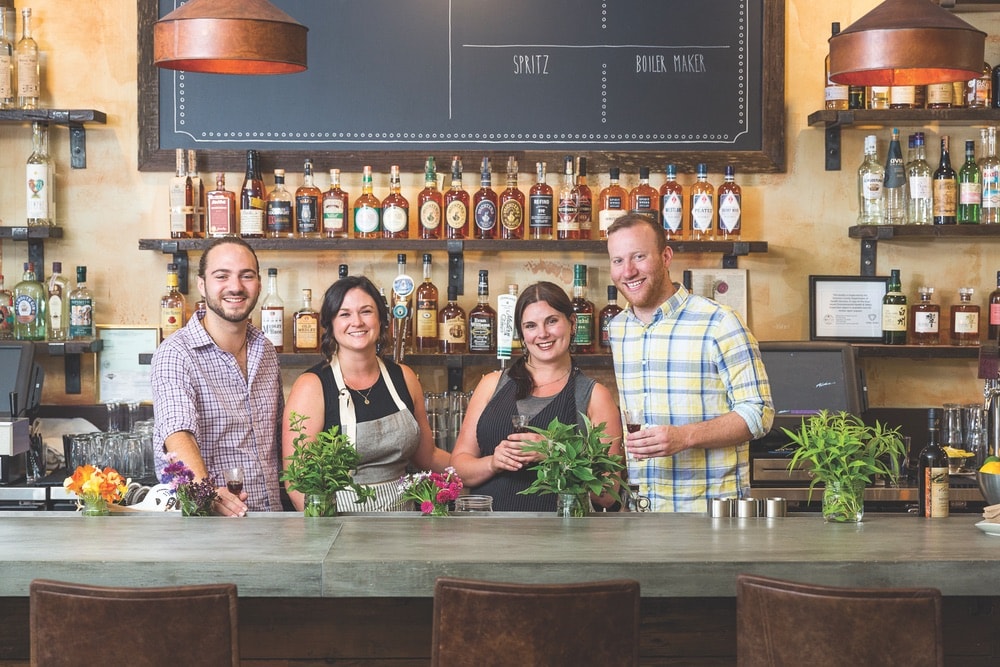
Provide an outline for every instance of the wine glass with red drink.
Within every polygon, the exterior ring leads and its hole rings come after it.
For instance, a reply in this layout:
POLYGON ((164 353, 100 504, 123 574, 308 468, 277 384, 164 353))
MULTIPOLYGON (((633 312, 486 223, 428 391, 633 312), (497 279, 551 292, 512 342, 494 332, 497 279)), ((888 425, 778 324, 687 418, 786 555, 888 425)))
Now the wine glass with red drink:
MULTIPOLYGON (((626 407, 624 410, 626 429, 628 433, 634 433, 639 431, 642 427, 644 420, 644 412, 642 407, 626 407)), ((626 453, 629 459, 633 458, 631 453, 628 449, 627 438, 625 444, 626 453)))
POLYGON ((525 433, 529 431, 528 426, 530 419, 527 415, 519 414, 514 414, 512 417, 512 425, 515 433, 525 433))
POLYGON ((238 466, 226 468, 224 475, 227 488, 229 492, 238 497, 242 491, 244 486, 244 471, 242 467, 238 466))

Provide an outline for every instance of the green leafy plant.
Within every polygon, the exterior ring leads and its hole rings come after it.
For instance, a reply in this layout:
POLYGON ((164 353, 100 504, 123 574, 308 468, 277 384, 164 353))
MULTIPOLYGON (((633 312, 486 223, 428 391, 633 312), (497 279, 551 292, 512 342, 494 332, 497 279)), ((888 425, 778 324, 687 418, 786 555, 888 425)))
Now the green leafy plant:
POLYGON ((286 458, 287 466, 281 474, 281 481, 288 483, 288 489, 308 495, 333 496, 337 491, 350 488, 357 494, 358 502, 363 504, 376 495, 374 489, 354 482, 352 472, 360 462, 360 456, 355 447, 336 425, 319 433, 311 440, 303 430, 303 424, 309 417, 292 412, 290 416, 290 429, 297 434, 293 442, 293 453, 286 458))
POLYGON ((622 502, 618 489, 619 475, 624 468, 623 457, 609 453, 611 443, 604 423, 595 426, 584 414, 585 431, 581 433, 576 424, 567 425, 554 418, 545 429, 529 427, 544 437, 542 441, 524 443, 522 451, 541 453, 544 458, 529 468, 537 473, 537 477, 529 487, 518 493, 524 494, 547 493, 580 495, 591 493, 599 495, 607 491, 616 501, 622 502))

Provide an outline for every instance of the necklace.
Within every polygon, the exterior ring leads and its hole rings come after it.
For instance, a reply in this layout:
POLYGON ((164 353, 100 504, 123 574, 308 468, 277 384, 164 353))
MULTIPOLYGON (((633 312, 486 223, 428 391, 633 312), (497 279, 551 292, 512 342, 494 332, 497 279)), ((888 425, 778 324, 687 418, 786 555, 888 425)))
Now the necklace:
POLYGON ((377 384, 377 379, 375 384, 371 385, 366 392, 353 388, 348 385, 348 389, 358 394, 364 401, 365 406, 370 404, 369 396, 377 384))
POLYGON ((535 388, 539 388, 547 386, 558 382, 562 380, 568 376, 572 370, 572 367, 564 373, 555 379, 545 383, 539 384, 535 384, 535 388))

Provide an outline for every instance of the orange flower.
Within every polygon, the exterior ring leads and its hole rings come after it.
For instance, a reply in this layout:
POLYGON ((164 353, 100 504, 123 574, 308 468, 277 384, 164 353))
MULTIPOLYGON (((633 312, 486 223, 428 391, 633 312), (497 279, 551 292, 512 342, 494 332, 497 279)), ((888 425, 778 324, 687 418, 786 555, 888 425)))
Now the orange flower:
POLYGON ((78 466, 71 476, 64 481, 65 489, 84 499, 92 499, 101 498, 110 503, 116 503, 123 498, 127 489, 126 481, 117 471, 110 467, 106 467, 102 471, 91 465, 78 466))

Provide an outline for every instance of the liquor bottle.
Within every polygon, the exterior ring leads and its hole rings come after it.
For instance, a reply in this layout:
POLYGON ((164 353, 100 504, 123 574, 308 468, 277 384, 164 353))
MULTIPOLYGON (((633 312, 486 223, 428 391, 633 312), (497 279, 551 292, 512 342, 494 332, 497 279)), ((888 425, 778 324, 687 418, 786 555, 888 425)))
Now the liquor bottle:
POLYGON ((15 51, 18 107, 22 109, 35 109, 39 107, 40 87, 39 53, 37 43, 33 38, 30 24, 31 8, 23 8, 22 13, 22 37, 17 43, 15 51))
MULTIPOLYGON (((848 100, 849 96, 848 85, 838 84, 830 80, 830 56, 828 52, 825 58, 824 64, 825 96, 825 108, 829 110, 845 110, 849 108, 848 100)), ((831 25, 831 37, 837 36, 840 32, 840 22, 833 22, 831 25)))
POLYGON ((397 363, 403 360, 406 351, 412 349, 413 335, 412 319, 413 315, 413 296, 415 289, 414 280, 406 272, 407 257, 405 253, 398 253, 397 258, 397 276, 393 279, 392 288, 393 295, 390 312, 392 323, 393 358, 397 363))
POLYGON ((958 290, 960 299, 959 303, 953 304, 950 308, 950 337, 952 345, 961 346, 978 346, 980 342, 979 324, 980 320, 980 306, 971 302, 974 291, 972 287, 963 287, 958 290))
POLYGON ((338 267, 338 280, 348 277, 349 273, 349 268, 347 264, 342 263, 338 267))
POLYGON ((439 292, 432 280, 431 272, 432 258, 431 253, 424 253, 422 259, 423 281, 416 291, 416 303, 415 348, 417 352, 426 353, 435 352, 439 350, 438 329, 438 302, 439 292))
POLYGON ((917 345, 937 345, 940 341, 939 327, 940 323, 940 306, 931 302, 934 291, 934 287, 918 287, 919 302, 913 305, 910 322, 910 343, 917 345))
POLYGON ((420 239, 441 239, 441 226, 443 207, 443 196, 438 187, 434 156, 428 156, 425 163, 425 187, 418 195, 419 224, 420 228, 420 239))
POLYGON ((252 149, 247 151, 245 176, 241 191, 239 213, 239 221, 240 236, 244 238, 263 238, 264 231, 265 193, 259 165, 259 153, 252 149))
POLYGON ((331 187, 323 194, 323 234, 328 238, 348 238, 348 222, 349 196, 347 192, 341 189, 340 169, 330 169, 331 187))
POLYGON ((937 225, 956 224, 957 208, 957 176, 950 163, 949 138, 946 134, 941 139, 941 154, 939 166, 934 172, 932 181, 933 193, 933 223, 937 225))
POLYGON ((659 190, 660 198, 661 221, 667 240, 680 240, 683 235, 683 187, 676 181, 676 168, 674 164, 667 164, 665 168, 666 180, 659 190))
POLYGON ((716 238, 722 240, 739 240, 741 235, 741 187, 735 183, 734 165, 727 165, 725 169, 724 183, 718 189, 718 214, 716 234, 716 238))
POLYGON ((464 239, 470 237, 469 218, 470 198, 468 193, 464 189, 462 181, 463 175, 463 169, 461 159, 454 155, 451 166, 451 186, 444 194, 444 217, 446 224, 446 239, 464 239))
POLYGON ((997 341, 1000 336, 1000 270, 997 273, 997 288, 990 293, 988 301, 989 314, 988 331, 988 339, 991 341, 997 341))
POLYGON ((586 298, 587 278, 587 266, 583 264, 574 264, 573 294, 572 305, 576 318, 576 323, 571 340, 571 353, 588 354, 595 352, 594 319, 596 310, 594 304, 586 298))
POLYGON ((46 282, 48 295, 47 312, 48 319, 47 326, 48 339, 57 341, 66 340, 68 336, 69 316, 69 280, 62 275, 62 263, 57 261, 52 263, 52 272, 46 282))
POLYGON ((910 85, 897 85, 889 87, 889 109, 908 109, 919 108, 916 100, 917 94, 916 86, 910 85))
POLYGON ((639 167, 639 183, 629 191, 629 207, 631 211, 649 214, 655 219, 659 219, 659 212, 660 198, 658 190, 649 185, 649 167, 639 167))
POLYGON ((967 82, 960 80, 952 82, 953 89, 952 104, 952 108, 963 108, 967 107, 967 82))
POLYGON ((34 121, 32 125, 32 152, 26 162, 26 192, 27 200, 26 211, 27 225, 32 226, 50 226, 55 224, 54 192, 55 184, 55 169, 48 152, 49 138, 48 123, 34 121))
POLYGON ((954 88, 951 81, 945 83, 929 84, 927 87, 927 109, 938 109, 951 108, 953 105, 953 92, 954 88))
POLYGON ((322 192, 314 183, 313 165, 311 159, 306 158, 304 162, 303 179, 302 185, 295 191, 295 231, 300 238, 317 238, 321 237, 320 203, 322 196, 322 192))
POLYGON ((892 269, 887 292, 883 298, 882 305, 882 343, 889 345, 902 345, 906 343, 906 333, 908 321, 906 296, 902 293, 899 269, 892 269))
POLYGON ((464 310, 457 303, 457 286, 449 285, 447 289, 448 299, 446 305, 438 314, 439 351, 444 354, 458 354, 465 353, 467 348, 467 322, 464 310))
POLYGON ((970 108, 987 108, 991 106, 992 65, 984 61, 980 76, 967 82, 967 106, 970 108))
POLYGON ((14 338, 14 297, 13 293, 5 288, 4 283, 4 276, 0 273, 0 340, 8 340, 14 338))
MULTIPOLYGON (((512 339, 511 344, 511 350, 513 354, 523 349, 523 343, 518 328, 514 324, 513 311, 511 315, 512 339)), ((519 288, 518 284, 512 283, 508 285, 508 295, 514 297, 515 306, 519 292, 519 288)))
POLYGON ((993 108, 1000 108, 1000 63, 999 63, 993 67, 991 83, 991 104, 993 108))
POLYGON ((3 28, 0 28, 0 33, 7 42, 13 45, 16 37, 16 17, 17 13, 14 4, 14 0, 0 0, 0 11, 3 28))
POLYGON ((293 209, 292 196, 285 186, 285 169, 274 169, 274 187, 268 195, 266 202, 266 233, 269 238, 289 238, 294 236, 293 221, 293 209))
POLYGON ((620 185, 620 169, 612 166, 609 170, 609 185, 601 190, 598 197, 598 221, 601 239, 606 239, 608 229, 615 220, 627 213, 628 199, 628 191, 620 185))
POLYGON ((16 102, 14 84, 15 84, 14 73, 15 56, 12 41, 7 35, 14 30, 8 23, 14 15, 13 9, 8 12, 6 8, 0 6, 0 109, 10 109, 15 108, 16 102))
POLYGON ((933 200, 932 191, 932 171, 926 160, 925 140, 923 132, 916 132, 914 136, 914 147, 913 158, 907 168, 907 175, 909 190, 908 219, 911 224, 931 224, 933 200))
POLYGON ((391 165, 390 172, 389 193, 382 202, 382 223, 384 237, 392 239, 405 239, 409 237, 409 202, 401 193, 399 165, 391 165))
POLYGON ((919 455, 918 494, 918 516, 928 518, 946 518, 949 512, 949 482, 948 459, 946 453, 939 443, 939 421, 937 409, 931 407, 928 411, 928 442, 919 455))
POLYGON ((207 225, 206 232, 209 237, 235 236, 238 232, 236 211, 237 207, 235 192, 226 189, 225 176, 224 172, 217 172, 216 177, 216 188, 206 194, 207 210, 207 225))
POLYGON ((713 225, 715 217, 714 187, 707 181, 707 167, 703 162, 697 165, 697 181, 690 187, 690 222, 689 227, 692 240, 699 241, 713 240, 713 225))
POLYGON ((363 168, 362 183, 362 193, 354 203, 354 238, 376 238, 381 236, 381 202, 373 195, 372 174, 372 167, 366 164, 363 168))
POLYGON ((577 217, 580 229, 580 239, 588 241, 591 237, 591 230, 593 218, 593 196, 587 182, 587 157, 578 157, 577 162, 577 178, 574 192, 577 202, 577 217))
POLYGON ((47 294, 43 285, 37 280, 33 263, 25 262, 22 280, 16 284, 13 291, 14 301, 14 336, 17 340, 32 341, 42 341, 46 339, 47 327, 47 294))
POLYGON ((492 354, 496 352, 497 313, 491 306, 489 302, 488 270, 480 270, 477 289, 478 303, 468 314, 468 345, 470 353, 488 353, 492 354))
POLYGON ((614 285, 607 285, 607 293, 608 303, 601 310, 598 317, 599 327, 599 346, 602 352, 606 352, 610 351, 610 341, 608 331, 608 327, 612 319, 623 310, 617 303, 618 294, 617 289, 614 285))
POLYGON ((868 90, 868 109, 889 109, 889 86, 871 86, 868 90))
POLYGON ((958 178, 958 192, 959 198, 956 213, 957 224, 979 224, 981 213, 981 202, 982 190, 980 170, 975 158, 975 142, 969 139, 965 144, 965 161, 959 171, 958 178))
POLYGON ((192 191, 193 213, 192 238, 205 238, 206 192, 203 181, 198 171, 196 150, 190 148, 187 152, 187 176, 191 179, 192 191))
POLYGON ((887 155, 883 187, 883 195, 885 203, 885 224, 896 225, 906 224, 909 200, 908 195, 907 178, 899 140, 899 129, 894 127, 887 155))
POLYGON ((297 353, 304 352, 319 352, 319 315, 311 306, 312 293, 310 288, 303 288, 301 291, 302 307, 293 314, 292 326, 292 333, 293 351, 297 353))
POLYGON ((536 182, 529 191, 529 238, 547 240, 552 238, 553 214, 553 189, 546 182, 546 162, 536 162, 536 182))
POLYGON ((87 286, 87 266, 76 266, 77 281, 76 286, 69 294, 69 338, 75 340, 86 340, 93 339, 95 335, 93 314, 95 305, 92 293, 87 286))
POLYGON ((864 159, 858 170, 859 225, 879 225, 884 223, 884 209, 883 186, 885 174, 885 168, 878 162, 877 153, 877 140, 875 135, 868 135, 865 139, 865 152, 864 159))
POLYGON ((488 157, 483 157, 481 164, 481 188, 473 196, 472 203, 473 217, 475 224, 474 237, 478 239, 496 239, 497 229, 498 207, 498 195, 492 190, 490 161, 488 157))
POLYGON ((524 236, 525 204, 525 194, 518 188, 518 164, 514 156, 509 156, 507 161, 506 174, 506 187, 499 197, 500 237, 504 239, 521 240, 524 236))
POLYGON ((284 346, 284 305, 279 293, 277 283, 277 269, 272 267, 267 269, 267 291, 261 304, 260 320, 261 330, 274 347, 277 352, 283 352, 284 346))
POLYGON ((562 240, 579 239, 578 203, 576 198, 575 185, 574 160, 572 156, 565 156, 564 161, 563 179, 559 190, 556 217, 556 238, 562 240))
POLYGON ((171 263, 167 265, 166 292, 160 299, 160 339, 163 340, 183 327, 185 322, 186 301, 184 295, 178 289, 179 282, 176 264, 171 263))
POLYGON ((1000 161, 996 153, 996 127, 988 127, 986 133, 986 148, 984 152, 983 162, 980 166, 982 189, 980 218, 981 224, 1000 224, 1000 161))
POLYGON ((867 97, 868 93, 866 87, 861 85, 850 85, 848 88, 848 109, 867 109, 867 97))

